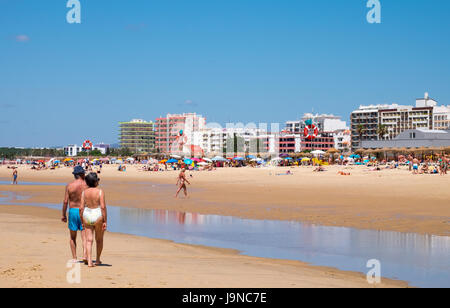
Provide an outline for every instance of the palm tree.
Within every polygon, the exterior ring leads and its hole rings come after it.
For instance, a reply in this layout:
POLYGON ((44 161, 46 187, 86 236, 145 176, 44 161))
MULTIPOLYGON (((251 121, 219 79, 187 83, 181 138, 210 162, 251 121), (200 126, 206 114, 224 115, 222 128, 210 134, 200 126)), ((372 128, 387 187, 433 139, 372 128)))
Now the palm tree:
POLYGON ((362 137, 364 133, 365 129, 363 125, 361 124, 359 124, 356 129, 357 132, 359 136, 360 145, 361 145, 362 139, 362 137))
POLYGON ((382 124, 381 123, 378 127, 377 132, 378 135, 380 140, 383 140, 384 138, 388 133, 388 129, 386 125, 382 124))

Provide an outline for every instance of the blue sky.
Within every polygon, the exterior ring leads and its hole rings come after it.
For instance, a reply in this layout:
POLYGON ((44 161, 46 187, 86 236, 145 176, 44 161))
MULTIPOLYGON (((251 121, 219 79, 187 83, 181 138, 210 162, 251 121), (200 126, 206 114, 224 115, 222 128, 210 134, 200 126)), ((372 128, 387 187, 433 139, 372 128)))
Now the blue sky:
POLYGON ((0 0, 0 146, 50 146, 80 143, 86 138, 99 142, 116 143, 118 133, 118 122, 135 118, 151 120, 166 113, 200 112, 213 122, 281 122, 297 119, 305 112, 336 113, 348 121, 350 112, 361 104, 392 103, 411 104, 426 91, 442 104, 450 104, 450 0, 382 0, 382 24, 367 24, 367 0, 257 0, 178 0, 166 1, 144 0, 82 0, 82 24, 66 23, 66 0, 0 0))

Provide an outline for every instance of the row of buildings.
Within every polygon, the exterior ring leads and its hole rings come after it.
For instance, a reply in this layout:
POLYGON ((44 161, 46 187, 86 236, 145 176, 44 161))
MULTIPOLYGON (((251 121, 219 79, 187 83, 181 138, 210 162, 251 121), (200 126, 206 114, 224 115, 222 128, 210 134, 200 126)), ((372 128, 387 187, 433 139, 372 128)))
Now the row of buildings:
MULTIPOLYGON (((341 117, 330 114, 304 114, 300 120, 286 122, 283 128, 275 129, 268 129, 267 125, 253 124, 228 124, 225 128, 217 123, 207 123, 205 117, 196 113, 172 114, 157 118, 154 122, 137 119, 120 123, 120 147, 125 147, 136 153, 159 153, 197 156, 204 155, 219 155, 232 152, 259 153, 267 152, 274 153, 296 153, 308 150, 324 150, 353 151, 360 148, 378 148, 388 145, 395 145, 398 138, 405 138, 402 133, 414 130, 414 136, 422 136, 426 133, 427 138, 434 138, 436 134, 442 139, 450 124, 450 106, 441 106, 426 93, 424 97, 416 100, 415 106, 401 106, 397 104, 361 106, 350 114, 350 128, 341 117), (319 128, 319 135, 314 140, 307 140, 304 135, 304 128, 310 120, 319 128)), ((409 141, 411 146, 423 146, 417 137, 409 141)))
POLYGON ((345 122, 340 117, 332 115, 306 114, 299 121, 289 121, 281 130, 277 128, 272 132, 266 128, 267 124, 228 124, 225 128, 217 123, 206 123, 206 118, 193 112, 183 114, 169 114, 165 117, 159 117, 153 122, 136 119, 126 122, 119 123, 120 129, 119 139, 121 147, 128 148, 136 153, 150 153, 154 152, 170 154, 217 155, 234 152, 258 153, 268 152, 291 153, 318 149, 326 151, 333 148, 344 151, 350 149, 350 131, 345 122), (312 120, 319 129, 320 133, 318 137, 311 141, 307 140, 303 135, 306 120, 312 120))

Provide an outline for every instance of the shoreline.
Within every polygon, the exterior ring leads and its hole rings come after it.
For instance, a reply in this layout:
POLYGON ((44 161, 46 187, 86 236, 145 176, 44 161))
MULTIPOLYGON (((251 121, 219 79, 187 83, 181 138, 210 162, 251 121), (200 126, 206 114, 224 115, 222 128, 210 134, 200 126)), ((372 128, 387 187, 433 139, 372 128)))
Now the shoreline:
MULTIPOLYGON (((98 269, 103 275, 105 271, 110 275, 116 274, 114 269, 115 263, 124 258, 128 255, 111 255, 109 251, 110 247, 124 245, 124 243, 119 243, 123 238, 125 242, 134 241, 141 243, 147 242, 165 249, 169 247, 174 247, 176 251, 190 252, 199 255, 209 254, 213 261, 208 264, 210 269, 220 268, 224 265, 213 258, 220 259, 224 262, 230 262, 242 269, 243 264, 246 271, 254 272, 257 266, 256 278, 259 274, 259 270, 266 272, 276 268, 276 274, 262 275, 256 283, 254 277, 244 279, 249 273, 239 271, 232 273, 232 267, 223 270, 222 276, 214 276, 216 281, 212 283, 214 287, 255 287, 255 282, 258 287, 341 287, 410 287, 405 281, 382 278, 382 285, 370 285, 366 282, 364 274, 356 272, 342 271, 334 268, 312 265, 300 261, 275 259, 246 256, 236 250, 178 243, 169 240, 148 238, 125 234, 108 232, 105 238, 105 249, 103 260, 108 263, 113 256, 115 261, 112 267, 106 268, 97 268, 89 274, 89 280, 87 284, 82 283, 81 287, 92 287, 90 279, 104 281, 93 272, 98 269), (276 276, 282 272, 283 280, 276 276), (242 276, 238 279, 234 279, 236 274, 242 276), (305 281, 305 275, 310 277, 305 281)), ((67 238, 66 225, 50 219, 58 217, 57 210, 15 205, 17 206, 0 206, 0 229, 5 233, 4 221, 6 220, 18 227, 20 220, 25 219, 26 223, 32 221, 34 232, 39 230, 43 238, 45 233, 39 229, 46 228, 59 232, 57 238, 67 238)), ((14 282, 14 275, 8 275, 12 270, 0 262, 0 276, 4 276, 4 282, 0 282, 0 286, 42 286, 33 277, 23 280, 14 282)), ((183 287, 175 281, 168 283, 161 282, 157 287, 183 287)), ((58 246, 53 248, 65 252, 68 259, 70 254, 68 243, 64 243, 62 248, 58 246)), ((182 258, 178 253, 165 255, 163 259, 182 258)), ((209 283, 205 284, 200 281, 193 281, 200 288, 212 287, 209 283)), ((48 264, 40 264, 39 268, 44 272, 46 267, 52 267, 48 264)), ((128 287, 138 286, 151 287, 153 284, 139 284, 128 287)), ((22 230, 21 232, 31 236, 33 232, 22 230)), ((60 280, 56 286, 60 287, 65 282, 60 280)), ((196 268, 198 260, 189 266, 196 268)), ((20 264, 21 260, 16 260, 15 264, 20 264)), ((168 273, 159 273, 164 277, 168 273)), ((136 246, 131 246, 136 253, 136 246)), ((111 286, 119 288, 120 284, 111 286)), ((147 262, 152 263, 151 257, 147 262)), ((15 258, 21 258, 15 254, 15 258)), ((125 275, 124 271, 119 275, 125 275)), ((127 260, 121 261, 127 263, 127 260)))
MULTIPOLYGON (((231 216, 246 219, 292 221, 327 226, 424 234, 429 235, 450 236, 450 210, 447 205, 450 198, 450 192, 447 188, 450 183, 450 177, 445 177, 426 175, 413 176, 405 170, 384 170, 378 173, 369 173, 362 167, 354 167, 351 177, 345 177, 334 174, 340 167, 334 167, 321 174, 313 173, 309 168, 278 168, 274 170, 244 168, 236 170, 232 168, 210 172, 193 172, 192 185, 188 187, 190 195, 189 199, 173 199, 175 172, 147 173, 138 171, 130 166, 126 174, 117 172, 113 166, 106 166, 100 176, 101 184, 107 196, 107 203, 124 207, 169 210, 210 215, 231 216), (295 174, 291 176, 277 176, 270 173, 280 173, 289 169, 295 174)), ((11 191, 33 195, 31 201, 39 203, 62 203, 64 189, 60 186, 24 186, 0 185, 0 191, 11 191)), ((72 180, 69 168, 44 171, 19 170, 19 181, 54 182, 65 183, 72 180)), ((0 168, 0 178, 6 178, 6 168, 0 168)))

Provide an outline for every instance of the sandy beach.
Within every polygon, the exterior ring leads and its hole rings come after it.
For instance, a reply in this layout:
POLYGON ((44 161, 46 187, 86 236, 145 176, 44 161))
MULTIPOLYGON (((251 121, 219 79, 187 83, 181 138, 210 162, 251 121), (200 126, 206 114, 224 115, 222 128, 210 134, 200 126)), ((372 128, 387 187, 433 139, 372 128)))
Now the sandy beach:
MULTIPOLYGON (((249 287, 255 288, 282 287, 292 288, 303 287, 371 287, 362 274, 341 271, 323 267, 315 267, 295 261, 283 261, 250 257, 239 255, 236 251, 178 244, 168 241, 111 233, 106 233, 104 256, 105 266, 89 269, 83 265, 81 271, 81 284, 68 284, 66 280, 66 265, 69 258, 68 241, 66 226, 59 222, 59 212, 49 209, 13 206, 0 206, 0 233, 9 241, 0 241, 0 248, 2 255, 0 262, 0 287, 178 287, 192 287, 207 288, 228 287, 232 288, 249 287)), ((375 287, 407 287, 406 283, 384 279, 382 284, 375 287)))
MULTIPOLYGON (((448 208, 450 176, 426 175, 413 175, 404 167, 398 170, 385 170, 373 172, 366 167, 357 166, 344 168, 339 166, 328 167, 326 172, 314 173, 311 167, 263 169, 241 168, 227 168, 209 172, 196 172, 192 174, 189 199, 173 199, 177 172, 142 172, 133 166, 128 168, 127 172, 118 172, 115 166, 107 166, 100 176, 102 188, 106 191, 108 205, 142 208, 161 209, 259 219, 294 220, 330 226, 343 226, 364 229, 384 230, 439 235, 450 235, 450 208, 448 208), (341 170, 349 171, 351 176, 341 176, 336 173, 341 170), (290 169, 294 175, 283 175, 290 169)), ((62 203, 64 189, 57 186, 22 186, 0 185, 0 191, 14 191, 20 194, 31 195, 33 202, 46 203, 62 203)), ((22 167, 19 171, 19 181, 42 182, 67 182, 72 179, 69 168, 50 171, 34 171, 22 167)), ((0 167, 0 179, 9 181, 11 171, 5 167, 0 167)))
MULTIPOLYGON (((106 166, 101 175, 101 185, 105 192, 108 205, 171 210, 259 219, 304 221, 316 224, 439 235, 449 235, 450 211, 448 206, 450 178, 426 175, 413 176, 406 169, 371 172, 361 166, 344 170, 351 172, 352 176, 341 176, 336 173, 343 167, 330 167, 324 173, 313 173, 311 168, 292 168, 293 175, 284 175, 288 168, 263 169, 219 169, 215 171, 192 173, 189 199, 174 199, 176 172, 143 172, 132 166, 125 172, 118 172, 114 166, 106 166)), ((370 287, 363 274, 313 266, 295 261, 284 261, 241 256, 236 251, 178 244, 168 241, 111 233, 106 233, 104 261, 110 265, 89 270, 83 266, 81 287, 312 287, 370 287)), ((70 256, 68 241, 67 226, 60 222, 60 211, 15 205, 0 207, 0 229, 4 237, 10 240, 0 242, 2 254, 0 266, 0 287, 66 287, 66 263, 70 256)), ((0 194, 11 191, 31 199, 16 201, 61 204, 64 194, 64 186, 0 185, 0 194)), ((19 181, 65 183, 72 180, 71 169, 35 171, 19 167, 19 181)), ((383 279, 383 283, 376 287, 407 287, 407 283, 383 279)), ((0 169, 0 180, 9 180, 11 171, 2 165, 0 169)))

